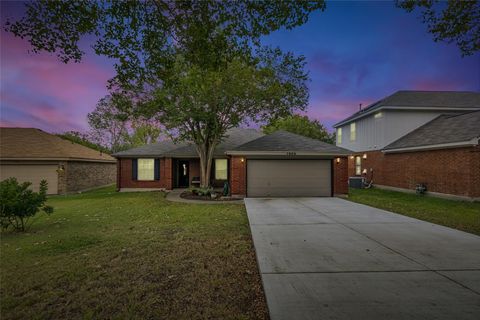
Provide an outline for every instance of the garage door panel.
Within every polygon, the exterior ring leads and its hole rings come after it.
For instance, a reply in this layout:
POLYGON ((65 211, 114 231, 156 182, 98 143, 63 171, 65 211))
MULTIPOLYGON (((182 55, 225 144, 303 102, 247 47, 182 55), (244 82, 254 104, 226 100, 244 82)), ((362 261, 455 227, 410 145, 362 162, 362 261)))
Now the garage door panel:
POLYGON ((57 165, 5 165, 0 165, 0 180, 4 180, 10 177, 15 177, 20 183, 25 182, 32 182, 32 189, 37 192, 38 191, 41 180, 45 179, 48 183, 48 194, 58 194, 58 180, 57 165))
POLYGON ((284 197, 331 196, 331 160, 248 160, 247 167, 247 197, 284 197))

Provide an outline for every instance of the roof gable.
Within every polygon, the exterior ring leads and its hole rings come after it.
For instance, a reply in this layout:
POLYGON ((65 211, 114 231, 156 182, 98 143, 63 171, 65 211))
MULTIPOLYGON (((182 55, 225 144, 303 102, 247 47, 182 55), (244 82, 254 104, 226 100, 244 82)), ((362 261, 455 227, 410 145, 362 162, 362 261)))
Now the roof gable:
POLYGON ((2 127, 0 130, 0 148, 1 152, 0 157, 4 159, 72 159, 94 161, 108 161, 112 162, 116 160, 107 154, 101 152, 56 136, 35 128, 12 128, 2 127))
MULTIPOLYGON (((116 153, 112 156, 119 157, 138 157, 142 156, 165 157, 184 157, 193 158, 198 157, 198 153, 196 152, 195 145, 189 142, 174 143, 170 140, 165 140, 160 142, 139 147, 116 153)), ((255 129, 247 128, 234 128, 227 131, 226 135, 224 138, 214 151, 214 156, 224 156, 225 151, 233 149, 242 144, 262 136, 264 134, 255 129)))
POLYGON ((469 110, 480 109, 480 93, 475 92, 447 91, 398 91, 393 94, 373 103, 359 111, 337 123, 334 126, 335 128, 348 123, 352 121, 363 117, 377 110, 385 108, 389 108, 408 109, 412 108, 419 109, 454 110, 469 110))
POLYGON ((462 142, 467 142, 480 137, 480 111, 476 111, 454 115, 441 115, 431 121, 407 134, 399 139, 393 142, 384 148, 385 151, 396 149, 410 148, 457 143, 462 142))
POLYGON ((232 150, 234 153, 249 152, 301 152, 310 153, 327 154, 344 155, 352 153, 349 150, 311 138, 285 131, 281 130, 259 138, 244 144, 232 150))

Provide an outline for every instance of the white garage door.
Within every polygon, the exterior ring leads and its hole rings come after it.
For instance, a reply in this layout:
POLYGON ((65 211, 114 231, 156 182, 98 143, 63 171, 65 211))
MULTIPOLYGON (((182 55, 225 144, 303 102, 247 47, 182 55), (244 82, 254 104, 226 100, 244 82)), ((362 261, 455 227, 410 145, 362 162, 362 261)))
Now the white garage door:
POLYGON ((6 179, 10 177, 15 177, 19 182, 23 182, 27 181, 32 182, 32 186, 34 191, 38 191, 39 189, 40 181, 43 179, 47 180, 48 184, 48 194, 58 194, 58 180, 57 165, 18 165, 2 164, 0 167, 0 180, 6 179))
POLYGON ((331 196, 331 160, 247 160, 247 197, 306 197, 331 196))

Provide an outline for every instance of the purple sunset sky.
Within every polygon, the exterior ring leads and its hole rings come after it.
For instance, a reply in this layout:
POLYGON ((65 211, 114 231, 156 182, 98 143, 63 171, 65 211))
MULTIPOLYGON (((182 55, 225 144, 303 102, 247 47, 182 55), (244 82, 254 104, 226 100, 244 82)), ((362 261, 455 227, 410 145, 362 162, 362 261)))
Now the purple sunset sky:
MULTIPOLYGON (((310 103, 307 114, 311 117, 318 119, 331 130, 334 123, 358 110, 359 102, 365 106, 398 90, 445 90, 480 91, 480 54, 462 58, 460 52, 454 44, 435 43, 420 20, 418 12, 409 14, 395 7, 392 2, 328 2, 326 11, 313 14, 308 23, 291 31, 281 30, 264 38, 262 42, 306 56, 311 79, 309 83, 310 93, 310 103)), ((54 55, 29 53, 29 43, 3 31, 1 35, 0 114, 1 126, 35 127, 50 132, 61 132, 69 130, 84 131, 89 130, 85 115, 93 110, 97 101, 107 93, 105 82, 114 75, 112 62, 105 58, 94 55, 85 41, 86 58, 80 63, 62 64, 54 55)), ((1 1, 2 25, 6 17, 17 17, 23 13, 22 3, 1 1)))

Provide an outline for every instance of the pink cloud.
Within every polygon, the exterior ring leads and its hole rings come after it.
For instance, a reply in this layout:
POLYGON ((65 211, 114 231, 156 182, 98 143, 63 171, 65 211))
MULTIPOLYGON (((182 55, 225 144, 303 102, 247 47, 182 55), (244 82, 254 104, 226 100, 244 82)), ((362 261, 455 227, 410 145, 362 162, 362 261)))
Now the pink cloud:
POLYGON ((98 100, 108 93, 106 87, 107 81, 115 75, 111 62, 106 59, 94 58, 93 53, 87 50, 87 54, 82 62, 65 64, 61 62, 52 54, 45 53, 39 54, 29 53, 29 43, 5 32, 1 32, 1 45, 2 49, 0 78, 3 86, 0 91, 2 110, 2 123, 9 123, 14 125, 21 122, 22 127, 26 124, 33 127, 41 127, 46 130, 87 130, 86 114, 93 110, 98 100), (13 114, 17 111, 31 116, 30 123, 20 119, 13 114))

